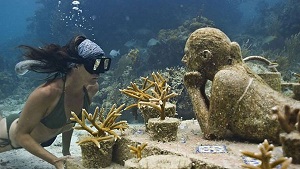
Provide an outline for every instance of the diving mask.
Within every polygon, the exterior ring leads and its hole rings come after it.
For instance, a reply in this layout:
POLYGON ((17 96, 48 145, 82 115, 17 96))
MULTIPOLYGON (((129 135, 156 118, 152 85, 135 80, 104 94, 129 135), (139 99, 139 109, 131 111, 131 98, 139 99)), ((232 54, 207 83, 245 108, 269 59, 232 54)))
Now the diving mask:
POLYGON ((109 70, 111 61, 111 58, 106 57, 103 57, 99 58, 91 58, 85 59, 84 63, 83 63, 86 70, 91 74, 97 74, 104 73, 104 72, 109 70))

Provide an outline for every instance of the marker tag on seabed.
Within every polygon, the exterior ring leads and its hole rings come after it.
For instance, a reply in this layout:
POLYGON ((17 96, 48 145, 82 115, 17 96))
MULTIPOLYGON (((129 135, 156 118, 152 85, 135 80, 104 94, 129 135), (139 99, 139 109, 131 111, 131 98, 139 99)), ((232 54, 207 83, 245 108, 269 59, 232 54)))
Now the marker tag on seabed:
MULTIPOLYGON (((243 162, 246 164, 254 166, 257 166, 261 164, 261 161, 257 159, 252 158, 247 156, 242 156, 243 162)), ((277 165, 276 168, 276 169, 280 169, 281 167, 281 165, 277 165)), ((270 161, 271 162, 275 161, 275 159, 273 158, 271 158, 270 161)))
POLYGON ((225 145, 217 146, 219 145, 200 145, 202 146, 198 146, 196 149, 196 153, 227 153, 227 150, 225 145))

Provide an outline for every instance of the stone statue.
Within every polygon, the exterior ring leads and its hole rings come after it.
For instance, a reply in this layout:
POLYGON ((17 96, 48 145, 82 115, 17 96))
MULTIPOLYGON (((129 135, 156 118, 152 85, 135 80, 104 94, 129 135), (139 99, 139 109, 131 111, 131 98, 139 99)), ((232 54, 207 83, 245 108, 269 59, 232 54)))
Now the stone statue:
POLYGON ((208 139, 221 139, 230 137, 239 138, 245 140, 262 142, 265 138, 274 143, 279 143, 279 135, 281 128, 277 120, 272 117, 271 108, 275 106, 283 107, 283 105, 289 105, 292 107, 300 103, 295 100, 289 98, 274 90, 269 86, 245 64, 242 58, 241 51, 239 44, 235 42, 231 42, 227 35, 218 29, 208 27, 199 29, 193 32, 188 39, 185 46, 185 54, 182 60, 186 65, 188 70, 184 77, 184 84, 191 98, 195 114, 205 138, 208 139), (208 80, 212 81, 210 99, 205 92, 205 85, 208 80))

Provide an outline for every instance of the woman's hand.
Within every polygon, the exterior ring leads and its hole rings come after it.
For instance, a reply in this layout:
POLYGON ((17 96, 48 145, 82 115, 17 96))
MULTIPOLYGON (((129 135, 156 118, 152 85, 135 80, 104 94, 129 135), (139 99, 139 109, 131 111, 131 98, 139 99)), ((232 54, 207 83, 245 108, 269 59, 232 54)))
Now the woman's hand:
POLYGON ((57 169, 64 169, 65 167, 66 160, 70 158, 72 156, 64 156, 62 157, 61 157, 54 161, 54 165, 56 168, 57 169))

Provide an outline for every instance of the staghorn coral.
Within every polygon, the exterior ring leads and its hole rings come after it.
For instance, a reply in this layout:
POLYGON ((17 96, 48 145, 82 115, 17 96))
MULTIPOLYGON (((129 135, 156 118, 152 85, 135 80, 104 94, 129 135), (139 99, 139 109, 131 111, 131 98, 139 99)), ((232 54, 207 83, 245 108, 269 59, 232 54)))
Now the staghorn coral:
POLYGON ((96 107, 94 114, 88 114, 86 110, 84 108, 82 111, 82 116, 81 121, 78 117, 74 112, 70 112, 73 117, 70 118, 71 121, 75 121, 81 125, 79 126, 75 126, 74 129, 81 130, 85 130, 93 136, 82 140, 77 143, 80 144, 87 142, 91 142, 95 143, 98 148, 100 148, 100 146, 99 142, 113 138, 117 139, 121 137, 113 130, 118 130, 123 131, 128 128, 128 124, 127 121, 122 121, 116 122, 117 118, 122 115, 121 113, 122 109, 125 105, 124 104, 116 108, 116 104, 114 104, 108 114, 106 118, 104 118, 103 113, 104 113, 104 109, 99 110, 99 107, 96 107), (86 121, 87 119, 92 125, 91 127, 87 126, 86 121), (95 127, 96 130, 93 130, 92 127, 95 127))
POLYGON ((282 144, 282 148, 284 156, 292 157, 292 163, 299 164, 300 164, 300 129, 299 125, 300 117, 299 108, 294 108, 296 109, 291 110, 290 106, 286 105, 283 108, 284 113, 280 112, 277 105, 270 110, 272 111, 279 122, 281 127, 286 133, 284 133, 284 132, 280 134, 280 140, 282 144))
POLYGON ((281 165, 281 169, 287 169, 293 158, 281 157, 276 160, 272 162, 270 162, 270 161, 272 157, 272 151, 274 148, 274 147, 271 143, 270 145, 266 139, 265 139, 263 143, 259 144, 258 147, 261 153, 255 153, 247 151, 241 151, 242 154, 249 157, 260 160, 261 162, 261 164, 257 166, 254 166, 246 164, 242 165, 242 167, 250 169, 272 169, 279 165, 281 165))
POLYGON ((133 145, 128 145, 129 148, 131 153, 135 154, 137 159, 140 160, 142 159, 142 152, 147 145, 147 143, 142 143, 141 145, 131 146, 133 145))
POLYGON ((300 127, 299 123, 300 119, 300 114, 299 112, 300 110, 298 109, 291 110, 290 106, 286 105, 284 107, 284 113, 280 112, 277 106, 273 107, 271 110, 272 112, 278 120, 283 130, 287 133, 291 133, 291 132, 296 130, 296 131, 300 132, 300 127))
POLYGON ((161 120, 165 120, 166 115, 165 112, 165 107, 167 100, 173 97, 177 96, 177 94, 176 93, 172 93, 167 95, 167 94, 170 90, 170 88, 169 86, 163 90, 160 94, 160 95, 154 91, 152 92, 158 95, 157 96, 158 98, 149 99, 149 102, 141 101, 138 103, 140 108, 140 105, 147 105, 152 107, 160 112, 160 118, 161 120))
POLYGON ((125 108, 125 110, 127 110, 131 108, 136 107, 140 108, 141 105, 147 105, 152 107, 160 112, 160 116, 161 120, 164 120, 166 116, 165 111, 165 107, 166 103, 169 99, 174 97, 178 95, 177 94, 173 92, 174 93, 170 93, 170 86, 166 83, 166 79, 159 74, 158 72, 156 73, 153 72, 152 75, 153 81, 149 79, 147 78, 149 77, 142 77, 143 83, 141 88, 136 84, 132 82, 131 83, 131 87, 127 87, 127 89, 120 90, 122 93, 134 98, 137 99, 137 103, 132 104, 125 108))

